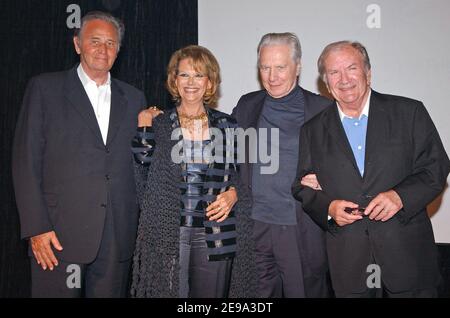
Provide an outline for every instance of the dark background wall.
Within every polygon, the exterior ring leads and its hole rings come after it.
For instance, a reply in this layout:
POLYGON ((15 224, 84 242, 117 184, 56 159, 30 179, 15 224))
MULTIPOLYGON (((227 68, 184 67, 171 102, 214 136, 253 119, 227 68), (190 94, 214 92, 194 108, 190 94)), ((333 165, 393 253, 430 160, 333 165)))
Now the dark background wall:
POLYGON ((112 75, 133 85, 145 92, 149 104, 165 107, 171 103, 164 86, 165 76, 165 69, 171 54, 180 47, 190 44, 196 44, 198 39, 197 20, 197 0, 43 0, 0 0, 0 11, 0 139, 0 297, 29 297, 29 262, 26 252, 26 243, 20 240, 18 215, 16 209, 11 177, 11 147, 14 129, 26 84, 30 77, 45 72, 58 71, 70 68, 77 63, 78 57, 74 51, 72 41, 73 31, 67 27, 66 21, 72 12, 65 12, 70 3, 79 5, 82 15, 91 10, 109 11, 124 21, 126 29, 123 45, 112 71, 112 75))

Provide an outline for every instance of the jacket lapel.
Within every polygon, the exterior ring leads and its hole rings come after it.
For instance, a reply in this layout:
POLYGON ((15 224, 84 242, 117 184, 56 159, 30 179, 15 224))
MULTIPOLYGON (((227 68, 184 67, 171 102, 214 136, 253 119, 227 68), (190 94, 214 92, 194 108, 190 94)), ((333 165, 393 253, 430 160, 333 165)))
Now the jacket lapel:
POLYGON ((253 107, 251 104, 247 107, 252 110, 250 111, 252 112, 248 113, 249 118, 248 125, 246 128, 250 127, 257 128, 258 122, 261 115, 265 99, 267 93, 264 90, 262 93, 257 95, 252 101, 253 107))
POLYGON ((328 132, 332 140, 336 141, 339 146, 343 152, 352 163, 354 167, 357 171, 359 176, 360 175, 358 167, 351 148, 350 144, 348 140, 344 129, 342 125, 338 111, 336 102, 331 106, 331 110, 327 112, 327 116, 325 120, 325 125, 328 132))
POLYGON ((111 107, 109 125, 108 130, 107 141, 107 145, 111 144, 119 129, 125 115, 127 107, 127 100, 124 98, 122 90, 119 88, 115 80, 111 78, 111 107))
POLYGON ((386 139, 388 135, 389 122, 384 109, 380 94, 372 90, 370 103, 368 123, 366 139, 365 160, 365 170, 364 178, 366 179, 371 173, 374 161, 377 155, 379 155, 379 148, 383 143, 386 139))
POLYGON ((89 99, 79 78, 75 67, 69 71, 67 76, 65 88, 65 95, 70 104, 72 105, 85 121, 87 125, 94 135, 97 141, 103 144, 103 142, 99 126, 89 99))
POLYGON ((309 108, 311 104, 310 98, 308 94, 307 95, 304 89, 300 87, 304 97, 304 123, 308 122, 311 118, 312 117, 312 113, 309 108))
MULTIPOLYGON (((311 93, 310 93, 301 87, 300 88, 304 97, 304 123, 308 122, 308 121, 318 113, 321 111, 317 109, 318 106, 316 102, 315 104, 311 99, 311 93), (313 108, 317 108, 315 109, 311 109, 313 108)), ((331 100, 330 103, 331 105, 331 100)))
MULTIPOLYGON (((261 115, 263 108, 266 95, 266 91, 263 91, 259 94, 253 99, 251 104, 248 107, 251 111, 247 113, 248 118, 249 118, 247 127, 242 127, 246 129, 251 127, 252 128, 257 129, 259 119, 261 115)), ((249 161, 250 151, 251 151, 249 143, 245 141, 245 150, 246 156, 244 165, 245 165, 248 172, 248 184, 252 187, 252 178, 253 170, 252 165, 249 161)), ((259 141, 259 135, 258 138, 259 141)))

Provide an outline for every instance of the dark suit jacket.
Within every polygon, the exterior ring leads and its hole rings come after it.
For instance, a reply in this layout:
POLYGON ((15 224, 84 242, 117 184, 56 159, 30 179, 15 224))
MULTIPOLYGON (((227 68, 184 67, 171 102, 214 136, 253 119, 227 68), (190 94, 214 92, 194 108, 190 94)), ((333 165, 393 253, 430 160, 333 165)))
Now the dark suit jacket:
MULTIPOLYGON (((301 236, 300 243, 302 246, 302 261, 304 265, 303 269, 305 277, 312 276, 320 276, 328 271, 325 248, 324 233, 303 211, 299 203, 297 210, 297 219, 301 236)), ((257 128, 259 119, 262 112, 265 98, 267 94, 265 90, 261 90, 247 94, 241 97, 237 105, 233 110, 232 115, 238 122, 238 126, 244 129, 251 128, 257 128)), ((330 100, 301 88, 305 98, 305 123, 332 103, 330 100)), ((249 145, 246 143, 246 148, 245 163, 240 165, 240 176, 243 183, 252 194, 252 165, 249 161, 249 145)))
POLYGON ((372 90, 366 140, 365 175, 361 177, 339 116, 336 104, 313 119, 302 128, 301 139, 301 154, 297 179, 314 170, 324 191, 315 191, 296 182, 293 188, 293 193, 296 198, 302 201, 304 209, 323 229, 328 230, 327 239, 328 255, 332 279, 335 290, 343 293, 364 291, 366 287, 366 266, 375 260, 382 270, 381 277, 387 288, 392 292, 435 287, 439 277, 434 240, 431 224, 426 212, 426 206, 443 190, 450 167, 449 160, 433 123, 422 103, 408 98, 381 94, 372 90), (393 218, 386 222, 363 220, 340 228, 334 221, 327 222, 328 207, 332 200, 342 199, 354 202, 365 207, 375 195, 391 189, 395 190, 401 198, 404 206, 393 218))
POLYGON ((31 79, 27 87, 16 129, 13 147, 12 168, 16 200, 20 216, 22 238, 27 238, 54 230, 64 249, 56 256, 67 262, 88 263, 95 259, 100 243, 107 209, 112 213, 121 260, 131 258, 133 252, 137 227, 138 211, 133 169, 133 160, 130 148, 130 142, 136 131, 138 113, 146 103, 143 93, 130 85, 115 79, 111 79, 111 112, 106 146, 104 145, 96 118, 88 97, 79 79, 75 68, 64 72, 43 74, 31 79))

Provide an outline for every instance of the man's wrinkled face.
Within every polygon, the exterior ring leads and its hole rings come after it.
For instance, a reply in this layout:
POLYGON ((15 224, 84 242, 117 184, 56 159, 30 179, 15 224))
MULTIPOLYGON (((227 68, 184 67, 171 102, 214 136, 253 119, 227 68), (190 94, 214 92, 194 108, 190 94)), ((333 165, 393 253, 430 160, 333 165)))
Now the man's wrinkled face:
POLYGON ((280 98, 289 94, 297 84, 297 79, 300 72, 300 65, 293 61, 291 50, 289 45, 273 45, 262 47, 260 51, 259 72, 262 83, 269 95, 275 98, 280 98))
POLYGON ((347 46, 330 52, 324 61, 324 67, 327 87, 330 92, 337 101, 341 107, 353 110, 363 109, 365 98, 368 94, 370 89, 371 71, 366 69, 362 54, 357 50, 351 46, 347 46))
POLYGON ((102 20, 90 20, 85 24, 81 34, 77 37, 74 37, 74 43, 76 51, 80 56, 80 61, 85 72, 92 77, 95 74, 100 74, 109 72, 113 65, 117 56, 119 45, 118 33, 113 24, 102 20))

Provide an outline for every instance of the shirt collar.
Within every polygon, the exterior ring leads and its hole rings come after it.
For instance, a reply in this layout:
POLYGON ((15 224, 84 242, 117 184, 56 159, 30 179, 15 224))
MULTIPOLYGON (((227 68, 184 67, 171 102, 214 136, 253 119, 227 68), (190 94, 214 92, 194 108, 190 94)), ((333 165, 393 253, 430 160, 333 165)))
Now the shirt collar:
MULTIPOLYGON (((369 115, 369 110, 371 94, 371 89, 369 89, 369 94, 364 106, 359 118, 360 120, 364 114, 367 118, 369 115)), ((352 118, 343 113, 340 106, 338 102, 336 102, 337 106, 337 107, 341 121, 346 117, 348 118, 352 118)))
MULTIPOLYGON (((95 85, 96 88, 97 86, 97 85, 95 81, 94 81, 87 75, 82 66, 81 63, 80 63, 77 69, 77 72, 81 82, 82 82, 83 87, 85 87, 89 85, 95 85)), ((102 85, 100 86, 109 86, 111 82, 111 79, 110 72, 108 72, 108 77, 106 82, 102 85)))

